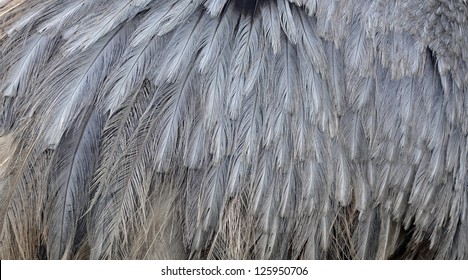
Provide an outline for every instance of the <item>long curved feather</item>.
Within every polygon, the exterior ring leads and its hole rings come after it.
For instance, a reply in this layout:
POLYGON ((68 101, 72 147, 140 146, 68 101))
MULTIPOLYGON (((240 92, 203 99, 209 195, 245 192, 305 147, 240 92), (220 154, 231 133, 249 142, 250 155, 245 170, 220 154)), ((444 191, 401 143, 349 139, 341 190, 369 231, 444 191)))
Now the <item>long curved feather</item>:
POLYGON ((84 258, 106 259, 177 258, 261 259, 322 258, 347 259, 427 258, 468 259, 467 225, 468 105, 468 10, 465 1, 275 0, 137 0, 0 1, 0 255, 1 259, 84 258))
POLYGON ((50 205, 47 212, 52 213, 46 219, 48 223, 48 238, 47 251, 49 259, 56 259, 69 258, 73 253, 75 239, 78 229, 78 222, 81 218, 88 205, 91 181, 90 179, 94 170, 103 121, 103 117, 99 115, 91 109, 84 112, 64 134, 54 153, 51 163, 49 174, 48 192, 51 196, 50 205))

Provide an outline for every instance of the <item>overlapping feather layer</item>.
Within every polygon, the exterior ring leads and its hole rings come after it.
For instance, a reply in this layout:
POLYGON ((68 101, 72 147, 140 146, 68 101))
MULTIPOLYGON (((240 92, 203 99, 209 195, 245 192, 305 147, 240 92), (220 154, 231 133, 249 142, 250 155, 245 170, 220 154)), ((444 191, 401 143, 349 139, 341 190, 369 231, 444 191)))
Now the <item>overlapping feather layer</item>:
POLYGON ((468 258, 468 140, 468 7, 458 1, 395 1, 281 0, 259 1, 251 13, 240 12, 237 5, 225 0, 110 0, 0 1, 0 226, 0 258, 64 258, 123 259, 164 258, 212 258, 221 259, 300 258, 309 259, 332 258, 382 259, 393 258, 468 258))

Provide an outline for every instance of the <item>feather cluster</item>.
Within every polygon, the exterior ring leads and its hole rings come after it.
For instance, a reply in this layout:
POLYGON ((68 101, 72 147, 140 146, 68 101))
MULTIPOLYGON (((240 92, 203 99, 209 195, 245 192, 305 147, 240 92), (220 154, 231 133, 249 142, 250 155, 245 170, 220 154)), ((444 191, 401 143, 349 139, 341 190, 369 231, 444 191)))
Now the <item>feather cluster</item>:
POLYGON ((468 6, 463 1, 305 0, 137 0, 21 0, 0 2, 0 259, 174 259, 197 258, 222 259, 371 259, 410 258, 468 259, 468 6))

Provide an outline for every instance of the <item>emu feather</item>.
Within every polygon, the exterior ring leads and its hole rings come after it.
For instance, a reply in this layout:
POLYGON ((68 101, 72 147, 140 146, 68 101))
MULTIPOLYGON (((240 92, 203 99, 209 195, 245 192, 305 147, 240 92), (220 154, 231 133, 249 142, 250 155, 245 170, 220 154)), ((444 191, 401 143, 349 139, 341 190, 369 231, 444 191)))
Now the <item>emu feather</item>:
POLYGON ((206 259, 406 259, 417 258, 468 259, 468 168, 468 97, 468 26, 466 1, 300 0, 46 0, 0 1, 0 259, 206 259))

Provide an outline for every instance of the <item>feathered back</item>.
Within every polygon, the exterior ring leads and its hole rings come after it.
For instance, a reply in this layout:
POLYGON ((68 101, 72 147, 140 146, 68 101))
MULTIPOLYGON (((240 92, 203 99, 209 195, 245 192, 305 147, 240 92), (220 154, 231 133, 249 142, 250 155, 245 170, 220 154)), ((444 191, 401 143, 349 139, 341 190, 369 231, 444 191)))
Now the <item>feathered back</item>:
POLYGON ((20 0, 0 2, 0 258, 5 259, 81 258, 106 259, 214 258, 219 259, 358 259, 423 258, 468 259, 468 6, 466 1, 274 0, 20 0))

